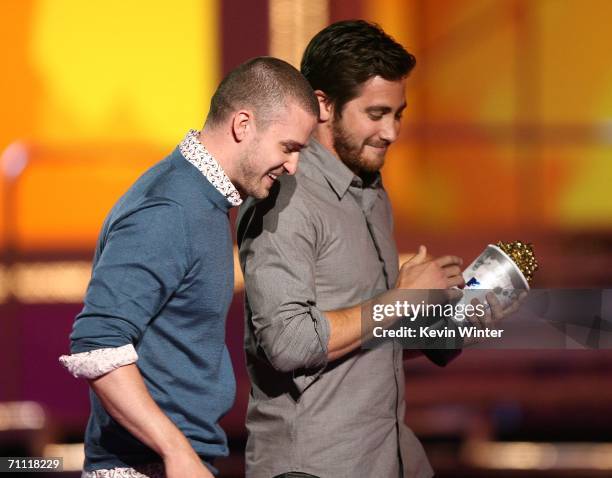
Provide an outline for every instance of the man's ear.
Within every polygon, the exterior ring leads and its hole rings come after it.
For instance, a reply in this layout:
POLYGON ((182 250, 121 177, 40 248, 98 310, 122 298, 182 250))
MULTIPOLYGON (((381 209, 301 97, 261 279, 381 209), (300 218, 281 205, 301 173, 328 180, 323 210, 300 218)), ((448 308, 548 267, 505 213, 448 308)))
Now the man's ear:
POLYGON ((315 94, 318 100, 319 104, 319 122, 327 122, 332 118, 333 114, 333 106, 327 95, 323 91, 319 90, 315 90, 315 94))
POLYGON ((254 127, 254 120, 252 112, 247 110, 240 110, 235 113, 232 119, 232 132, 234 139, 238 142, 243 141, 251 132, 254 127))

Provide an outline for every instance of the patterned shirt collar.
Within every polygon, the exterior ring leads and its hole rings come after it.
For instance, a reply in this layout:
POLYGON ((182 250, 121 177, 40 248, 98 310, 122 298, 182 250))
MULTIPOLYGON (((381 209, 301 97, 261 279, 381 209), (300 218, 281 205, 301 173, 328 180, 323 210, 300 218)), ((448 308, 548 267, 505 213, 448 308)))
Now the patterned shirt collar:
POLYGON ((206 149, 198 139, 199 132, 191 128, 180 144, 179 149, 184 158, 196 167, 215 188, 225 197, 232 206, 239 206, 242 202, 240 195, 236 188, 232 183, 220 165, 206 149))

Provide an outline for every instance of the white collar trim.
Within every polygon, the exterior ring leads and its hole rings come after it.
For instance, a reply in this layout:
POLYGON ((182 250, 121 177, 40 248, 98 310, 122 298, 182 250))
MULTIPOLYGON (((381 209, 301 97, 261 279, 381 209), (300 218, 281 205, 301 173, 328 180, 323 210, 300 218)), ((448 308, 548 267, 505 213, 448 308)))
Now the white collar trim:
POLYGON ((180 144, 179 149, 182 155, 202 173, 206 178, 228 201, 233 206, 239 206, 242 202, 239 192, 230 180, 220 165, 198 140, 199 132, 191 128, 180 144))

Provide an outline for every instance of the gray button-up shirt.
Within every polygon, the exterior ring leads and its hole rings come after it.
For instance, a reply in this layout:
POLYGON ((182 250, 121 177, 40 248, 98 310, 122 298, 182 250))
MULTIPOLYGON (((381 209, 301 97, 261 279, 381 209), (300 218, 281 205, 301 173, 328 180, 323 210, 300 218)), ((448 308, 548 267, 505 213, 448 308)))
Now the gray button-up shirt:
POLYGON ((246 332, 245 343, 248 371, 253 385, 248 407, 247 426, 249 435, 246 452, 247 476, 251 478, 268 478, 290 471, 299 471, 325 478, 431 477, 433 473, 420 443, 404 423, 405 404, 402 350, 393 341, 371 350, 359 349, 333 362, 326 362, 329 326, 324 312, 360 304, 394 285, 398 274, 398 257, 392 234, 392 214, 390 202, 378 176, 367 186, 324 147, 313 139, 302 153, 296 176, 282 176, 268 198, 262 201, 247 200, 241 209, 238 221, 238 238, 246 292, 246 332))

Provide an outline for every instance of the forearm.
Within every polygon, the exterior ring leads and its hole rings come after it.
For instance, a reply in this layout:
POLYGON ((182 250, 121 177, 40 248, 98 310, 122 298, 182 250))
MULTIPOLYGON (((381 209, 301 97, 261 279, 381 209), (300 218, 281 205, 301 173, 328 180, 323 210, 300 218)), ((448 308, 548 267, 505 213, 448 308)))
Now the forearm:
MULTIPOLYGON (((365 339, 371 337, 374 327, 383 327, 387 328, 393 325, 400 316, 381 322, 375 322, 369 313, 362 316, 362 311, 367 310, 374 304, 392 304, 402 292, 397 289, 391 289, 364 303, 348 308, 324 312, 330 327, 330 336, 328 344, 328 360, 331 361, 341 357, 359 347, 365 339)), ((416 302, 428 299, 425 291, 412 292, 411 298, 416 302)))
POLYGON ((330 334, 327 351, 327 357, 329 361, 335 360, 357 348, 361 345, 362 341, 361 304, 353 307, 331 311, 323 312, 329 322, 330 334))
POLYGON ((93 380, 89 380, 89 384, 100 400, 106 411, 135 437, 159 454, 164 459, 171 453, 177 453, 184 451, 195 453, 184 435, 164 413, 154 401, 148 391, 136 364, 130 364, 116 369, 109 373, 93 380))

